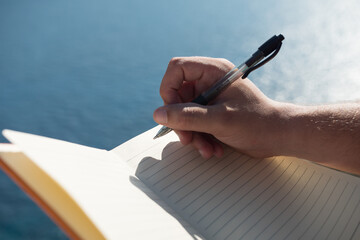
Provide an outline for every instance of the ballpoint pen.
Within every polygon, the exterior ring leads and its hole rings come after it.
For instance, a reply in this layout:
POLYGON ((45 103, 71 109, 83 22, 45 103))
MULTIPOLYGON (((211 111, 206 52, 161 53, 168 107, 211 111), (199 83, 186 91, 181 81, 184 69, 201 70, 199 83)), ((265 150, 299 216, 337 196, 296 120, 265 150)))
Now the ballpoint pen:
MULTIPOLYGON (((240 78, 244 79, 254 70, 262 66, 276 56, 280 49, 284 39, 283 35, 279 34, 278 36, 275 35, 259 47, 257 51, 246 61, 237 67, 235 67, 231 70, 223 77, 218 81, 209 89, 201 94, 196 98, 192 102, 197 104, 206 105, 215 98, 232 83, 236 80, 240 78), (271 55, 267 57, 270 53, 271 55)), ((163 126, 158 132, 154 138, 155 139, 165 135, 173 130, 165 126, 163 126)))

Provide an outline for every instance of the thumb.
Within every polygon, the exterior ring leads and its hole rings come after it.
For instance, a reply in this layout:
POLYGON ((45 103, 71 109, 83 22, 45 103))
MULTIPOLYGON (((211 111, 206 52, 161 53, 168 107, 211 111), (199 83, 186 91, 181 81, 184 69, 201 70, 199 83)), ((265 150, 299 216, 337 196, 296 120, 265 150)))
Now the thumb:
POLYGON ((153 117, 156 122, 160 124, 177 130, 192 131, 211 133, 215 132, 217 126, 221 126, 219 119, 219 115, 215 105, 211 106, 204 106, 193 103, 182 103, 178 104, 173 104, 164 106, 159 108, 154 111, 153 117))

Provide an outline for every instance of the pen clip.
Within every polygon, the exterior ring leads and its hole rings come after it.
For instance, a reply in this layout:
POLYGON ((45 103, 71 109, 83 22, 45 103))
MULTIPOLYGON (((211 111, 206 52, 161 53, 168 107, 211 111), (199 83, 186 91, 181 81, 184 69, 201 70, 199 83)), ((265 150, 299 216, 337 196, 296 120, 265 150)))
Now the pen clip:
POLYGON ((265 64, 275 57, 278 53, 279 52, 282 45, 282 43, 280 40, 276 48, 272 54, 255 65, 250 67, 247 69, 242 77, 242 79, 244 79, 253 71, 257 69, 265 64))

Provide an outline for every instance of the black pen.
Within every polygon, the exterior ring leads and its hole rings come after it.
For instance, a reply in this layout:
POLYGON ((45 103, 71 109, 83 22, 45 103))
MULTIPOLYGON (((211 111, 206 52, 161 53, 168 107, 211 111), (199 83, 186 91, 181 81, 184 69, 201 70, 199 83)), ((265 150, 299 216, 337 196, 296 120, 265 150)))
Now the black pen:
MULTIPOLYGON (((192 102, 197 104, 206 105, 215 98, 232 83, 236 80, 240 78, 244 79, 254 70, 262 66, 273 58, 279 51, 281 46, 284 39, 283 35, 279 34, 278 36, 275 35, 259 47, 257 51, 246 61, 237 67, 235 67, 231 70, 223 77, 218 81, 209 89, 197 97, 192 102), (273 52, 268 58, 264 59, 266 57, 273 52), (264 60, 260 62, 263 58, 264 60)), ((165 135, 173 130, 165 126, 163 126, 158 132, 154 138, 155 139, 165 135)))

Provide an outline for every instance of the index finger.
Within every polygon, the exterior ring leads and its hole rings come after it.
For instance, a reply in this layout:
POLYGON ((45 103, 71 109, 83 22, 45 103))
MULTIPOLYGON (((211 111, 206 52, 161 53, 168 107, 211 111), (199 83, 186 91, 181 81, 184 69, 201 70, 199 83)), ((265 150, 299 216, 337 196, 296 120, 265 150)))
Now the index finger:
POLYGON ((232 63, 224 59, 203 57, 176 57, 171 60, 165 73, 160 88, 160 94, 165 104, 172 104, 182 102, 181 91, 183 86, 187 86, 184 82, 192 82, 194 98, 209 88, 218 80, 234 67, 232 63))

